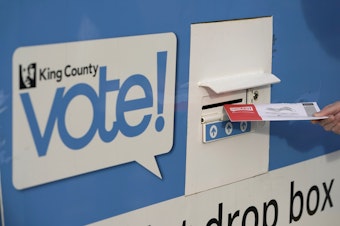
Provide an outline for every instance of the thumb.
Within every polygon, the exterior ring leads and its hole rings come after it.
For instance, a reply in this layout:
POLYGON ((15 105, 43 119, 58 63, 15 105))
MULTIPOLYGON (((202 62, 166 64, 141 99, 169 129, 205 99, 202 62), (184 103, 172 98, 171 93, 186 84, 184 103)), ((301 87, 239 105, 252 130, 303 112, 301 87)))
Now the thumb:
POLYGON ((340 102, 335 102, 335 103, 328 105, 320 111, 314 114, 314 116, 318 116, 317 117, 321 116, 325 116, 334 115, 339 112, 340 112, 340 102))

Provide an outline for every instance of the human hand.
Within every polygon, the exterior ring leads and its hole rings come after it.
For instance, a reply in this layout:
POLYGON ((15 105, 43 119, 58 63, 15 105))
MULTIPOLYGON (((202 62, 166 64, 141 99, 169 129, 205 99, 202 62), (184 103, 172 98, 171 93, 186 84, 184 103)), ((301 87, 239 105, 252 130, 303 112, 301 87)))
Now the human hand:
POLYGON ((312 120, 313 125, 314 124, 318 124, 323 127, 326 131, 331 131, 337 134, 340 134, 340 101, 338 101, 336 102, 331 104, 325 107, 320 111, 314 114, 314 116, 318 117, 323 116, 328 116, 328 118, 319 120, 312 120))

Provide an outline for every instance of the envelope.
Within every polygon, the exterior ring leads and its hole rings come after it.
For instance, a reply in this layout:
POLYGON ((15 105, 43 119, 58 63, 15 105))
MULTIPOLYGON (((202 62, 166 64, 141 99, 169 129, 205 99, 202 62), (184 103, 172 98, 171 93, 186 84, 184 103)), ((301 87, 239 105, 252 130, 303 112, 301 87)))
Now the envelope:
POLYGON ((225 104, 224 108, 231 122, 246 121, 278 121, 301 120, 315 120, 324 119, 328 116, 319 117, 315 117, 312 115, 320 110, 316 102, 303 102, 301 103, 282 103, 260 104, 225 104))

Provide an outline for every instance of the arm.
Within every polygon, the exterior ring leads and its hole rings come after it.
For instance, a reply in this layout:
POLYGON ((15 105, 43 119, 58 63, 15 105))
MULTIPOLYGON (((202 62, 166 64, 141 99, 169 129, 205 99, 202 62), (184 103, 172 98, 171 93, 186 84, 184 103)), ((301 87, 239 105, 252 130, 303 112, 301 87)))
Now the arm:
POLYGON ((318 124, 323 127, 326 131, 331 131, 337 134, 340 134, 340 101, 338 101, 336 102, 331 104, 322 109, 321 111, 314 114, 314 116, 329 116, 329 118, 320 120, 313 120, 312 123, 314 124, 318 124))

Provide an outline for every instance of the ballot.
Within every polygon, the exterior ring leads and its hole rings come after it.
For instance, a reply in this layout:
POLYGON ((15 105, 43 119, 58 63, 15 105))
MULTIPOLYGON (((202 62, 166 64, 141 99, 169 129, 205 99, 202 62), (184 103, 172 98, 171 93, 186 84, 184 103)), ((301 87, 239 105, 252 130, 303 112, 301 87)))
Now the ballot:
POLYGON ((319 117, 312 116, 317 112, 321 111, 316 102, 303 102, 301 103, 281 103, 259 104, 225 104, 224 108, 231 122, 246 121, 278 121, 301 120, 318 120, 327 118, 327 116, 319 117))

